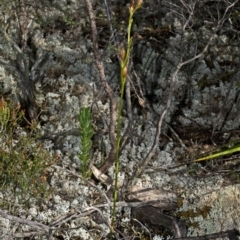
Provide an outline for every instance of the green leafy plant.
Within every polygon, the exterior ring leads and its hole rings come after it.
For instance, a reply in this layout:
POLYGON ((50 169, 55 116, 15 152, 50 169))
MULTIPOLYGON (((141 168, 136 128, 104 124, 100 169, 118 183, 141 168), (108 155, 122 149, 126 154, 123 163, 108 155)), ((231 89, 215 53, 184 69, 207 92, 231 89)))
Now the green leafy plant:
POLYGON ((79 157, 81 161, 81 170, 83 174, 83 176, 87 178, 88 177, 91 175, 91 170, 89 169, 89 165, 91 157, 92 141, 91 139, 94 133, 94 131, 92 125, 92 118, 91 111, 89 107, 85 107, 80 110, 79 120, 80 126, 80 136, 81 144, 80 148, 81 152, 79 155, 79 157))
POLYGON ((73 17, 69 16, 65 16, 63 20, 67 25, 73 27, 77 25, 77 21, 75 21, 73 17))
POLYGON ((27 131, 22 128, 20 124, 23 120, 24 112, 20 110, 19 106, 15 106, 11 103, 7 103, 3 97, 0 101, 0 126, 1 130, 0 135, 0 191, 5 197, 0 200, 0 206, 6 209, 9 205, 13 206, 17 202, 18 204, 27 202, 32 197, 43 197, 51 192, 48 184, 46 180, 47 178, 47 168, 53 164, 55 160, 48 152, 43 149, 42 145, 36 143, 36 137, 32 137, 32 135, 36 135, 36 128, 27 131))

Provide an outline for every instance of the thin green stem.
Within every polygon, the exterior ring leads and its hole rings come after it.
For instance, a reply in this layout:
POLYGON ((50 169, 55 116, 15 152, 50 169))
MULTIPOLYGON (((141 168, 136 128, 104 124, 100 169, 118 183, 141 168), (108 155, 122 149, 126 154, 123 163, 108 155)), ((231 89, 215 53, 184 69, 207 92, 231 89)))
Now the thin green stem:
POLYGON ((130 53, 132 45, 132 41, 131 32, 133 21, 133 16, 136 10, 140 8, 140 5, 136 5, 134 9, 130 7, 129 10, 130 16, 129 14, 129 19, 127 33, 127 50, 125 54, 125 48, 121 49, 120 66, 120 82, 121 86, 120 93, 120 98, 118 107, 117 120, 117 134, 116 149, 115 170, 115 176, 113 200, 114 201, 113 205, 112 218, 112 230, 113 230, 115 222, 116 216, 116 206, 118 195, 118 184, 119 162, 119 154, 120 150, 121 134, 121 121, 123 105, 123 97, 125 88, 125 84, 127 79, 127 73, 128 69, 127 67, 130 55, 130 53))
POLYGON ((125 86, 125 82, 123 85, 122 83, 121 90, 120 99, 118 109, 117 126, 117 142, 116 151, 115 168, 115 175, 114 192, 114 197, 113 195, 114 200, 112 216, 112 226, 114 225, 116 214, 116 204, 118 196, 118 181, 119 163, 119 154, 121 138, 121 117, 123 102, 123 97, 125 86))

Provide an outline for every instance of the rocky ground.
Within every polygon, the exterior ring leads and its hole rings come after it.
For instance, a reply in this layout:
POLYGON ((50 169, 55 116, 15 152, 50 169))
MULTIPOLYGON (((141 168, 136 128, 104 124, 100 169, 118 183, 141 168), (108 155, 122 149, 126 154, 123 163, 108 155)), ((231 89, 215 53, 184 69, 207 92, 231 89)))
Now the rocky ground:
MULTIPOLYGON (((240 230, 240 210, 239 157, 238 153, 223 158, 200 162, 187 162, 216 147, 239 139, 239 52, 239 26, 234 14, 239 15, 240 7, 238 3, 227 12, 229 19, 223 22, 219 31, 214 32, 217 17, 206 10, 214 8, 214 2, 200 1, 198 6, 194 9, 194 17, 183 32, 181 23, 189 14, 190 8, 163 1, 151 3, 146 2, 136 16, 134 30, 136 34, 130 63, 131 67, 128 80, 131 86, 132 114, 132 129, 128 131, 129 118, 125 100, 122 121, 122 135, 127 130, 128 142, 121 151, 119 179, 123 181, 125 185, 119 189, 119 206, 117 210, 117 223, 116 238, 121 239, 163 239, 178 237, 176 228, 186 226, 188 231, 182 237, 203 236, 207 234, 222 233, 222 236, 230 238, 227 231, 240 230), (205 53, 199 58, 183 66, 177 76, 171 103, 164 120, 157 150, 142 174, 134 179, 134 185, 140 188, 155 190, 160 195, 167 192, 169 201, 174 201, 173 206, 155 211, 151 206, 143 206, 140 212, 126 204, 135 202, 125 190, 132 184, 131 179, 152 147, 157 129, 157 122, 166 105, 171 87, 171 82, 180 57, 185 61, 201 52, 208 43, 212 35, 213 39, 205 53), (145 104, 139 104, 139 99, 143 99, 145 104), (165 219, 165 223, 157 217, 165 219)), ((0 235, 2 239, 109 239, 111 219, 111 185, 103 183, 94 177, 87 180, 82 177, 81 169, 79 127, 79 110, 84 107, 91 107, 94 127, 92 164, 99 168, 107 157, 111 147, 109 136, 110 103, 101 84, 96 68, 86 11, 84 3, 59 1, 59 4, 47 5, 50 10, 44 16, 42 24, 36 23, 30 33, 32 46, 28 46, 38 59, 45 53, 47 57, 42 68, 42 76, 35 84, 37 105, 41 111, 37 127, 39 135, 34 138, 39 145, 57 160, 47 169, 46 177, 48 197, 31 198, 26 205, 13 198, 11 186, 8 191, 1 191, 0 201, 9 201, 12 205, 1 204, 0 235), (44 24, 50 19, 54 19, 50 25, 44 24), (23 218, 28 221, 23 224, 23 218), (10 215, 18 218, 12 219, 10 215)), ((111 36, 106 29, 108 25, 102 5, 94 3, 99 32, 100 50, 104 63, 107 79, 117 101, 119 93, 118 75, 119 69, 116 51, 112 49, 111 36)), ((3 65, 1 69, 1 95, 18 103, 18 86, 15 76, 3 65)), ((120 19, 118 27, 119 39, 124 38, 125 14, 127 7, 112 4, 113 17, 120 19)), ((5 41, 1 46, 1 56, 15 56, 14 48, 5 41)), ((105 174, 110 177, 114 178, 114 165, 105 174)), ((19 131, 27 134, 26 128, 21 126, 19 131)), ((223 17, 222 7, 218 6, 223 17)), ((13 29, 10 36, 14 39, 13 29)))

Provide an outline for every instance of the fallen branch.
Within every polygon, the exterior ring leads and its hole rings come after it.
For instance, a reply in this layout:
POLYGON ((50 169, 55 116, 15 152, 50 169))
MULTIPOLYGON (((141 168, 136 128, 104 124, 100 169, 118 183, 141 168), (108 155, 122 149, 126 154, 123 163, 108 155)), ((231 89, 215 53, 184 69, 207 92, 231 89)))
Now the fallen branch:
POLYGON ((239 231, 235 229, 231 230, 229 230, 221 232, 211 234, 203 235, 205 236, 188 237, 179 238, 175 238, 173 239, 184 240, 209 240, 223 238, 228 238, 230 240, 238 240, 240 235, 239 231))

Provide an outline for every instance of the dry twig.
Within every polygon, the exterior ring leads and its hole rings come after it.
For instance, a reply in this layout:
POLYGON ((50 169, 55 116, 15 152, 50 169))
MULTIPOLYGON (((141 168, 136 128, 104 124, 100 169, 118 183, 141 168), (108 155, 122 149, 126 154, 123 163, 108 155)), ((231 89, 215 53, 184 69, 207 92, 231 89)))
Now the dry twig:
POLYGON ((95 18, 91 1, 89 0, 85 0, 89 17, 91 29, 92 40, 93 48, 96 64, 102 84, 108 96, 110 103, 110 121, 109 132, 109 136, 111 147, 110 153, 109 154, 105 163, 101 168, 101 172, 106 172, 110 166, 114 163, 115 159, 116 149, 116 140, 115 133, 116 121, 117 113, 116 115, 117 104, 112 90, 107 81, 104 69, 104 63, 103 63, 101 55, 99 51, 98 44, 97 35, 98 35, 95 18))

